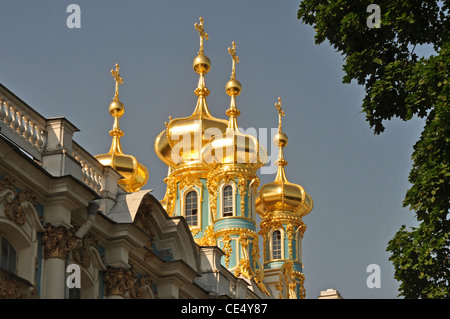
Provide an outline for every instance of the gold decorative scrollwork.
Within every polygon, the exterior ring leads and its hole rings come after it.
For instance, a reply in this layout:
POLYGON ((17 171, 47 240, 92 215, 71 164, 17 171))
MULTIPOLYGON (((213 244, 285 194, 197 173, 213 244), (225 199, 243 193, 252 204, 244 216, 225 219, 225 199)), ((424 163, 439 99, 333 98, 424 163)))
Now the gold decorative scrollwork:
POLYGON ((44 258, 59 258, 66 259, 67 253, 72 250, 76 248, 77 244, 77 240, 74 234, 74 229, 68 229, 63 226, 56 227, 50 224, 45 226, 45 231, 41 237, 44 255, 44 258))
POLYGON ((137 279, 137 274, 133 267, 127 268, 118 268, 108 267, 106 271, 104 279, 106 291, 106 295, 114 295, 125 296, 128 291, 132 288, 135 283, 137 279))
POLYGON ((280 269, 279 282, 275 283, 275 287, 279 292, 279 298, 282 299, 284 298, 289 299, 305 299, 304 276, 302 273, 293 270, 293 260, 289 260, 284 263, 280 269), (297 289, 298 287, 299 294, 297 294, 297 289))
POLYGON ((188 172, 186 172, 180 176, 179 185, 179 189, 182 190, 189 187, 196 186, 200 188, 202 187, 202 184, 199 178, 195 175, 188 172))
POLYGON ((206 229, 203 237, 198 241, 198 245, 203 246, 215 246, 216 244, 216 238, 214 232, 213 226, 212 225, 208 225, 206 229))
POLYGON ((244 216, 245 212, 245 199, 247 192, 247 181, 245 178, 241 177, 238 180, 238 184, 240 196, 241 202, 240 200, 241 210, 241 216, 244 216))
POLYGON ((229 235, 227 234, 226 233, 223 237, 224 247, 223 245, 223 250, 225 254, 225 265, 227 269, 229 266, 230 261, 232 253, 232 248, 230 243, 231 239, 229 235))

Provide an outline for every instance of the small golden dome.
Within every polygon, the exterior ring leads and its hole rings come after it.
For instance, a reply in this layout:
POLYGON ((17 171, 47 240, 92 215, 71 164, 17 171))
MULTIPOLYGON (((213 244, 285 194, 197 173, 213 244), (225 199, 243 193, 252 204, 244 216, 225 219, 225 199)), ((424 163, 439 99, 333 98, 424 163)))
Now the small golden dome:
POLYGON ((310 213, 313 207, 313 201, 310 195, 306 192, 302 186, 283 180, 285 181, 276 181, 262 186, 256 199, 255 204, 258 212, 263 216, 268 212, 276 213, 274 212, 291 213, 301 217, 310 213))
POLYGON ((110 104, 109 108, 109 112, 112 117, 118 117, 120 118, 124 113, 124 108, 125 110, 123 103, 119 101, 114 101, 110 104))
POLYGON ((211 62, 209 58, 207 56, 203 55, 199 55, 194 59, 193 63, 193 67, 194 71, 198 74, 206 74, 210 71, 211 67, 211 62))
POLYGON ((310 195, 306 192, 302 186, 289 182, 286 177, 285 170, 287 163, 283 155, 283 148, 288 144, 288 138, 286 134, 282 132, 281 122, 281 118, 284 117, 284 112, 281 108, 281 99, 279 98, 276 105, 279 115, 279 123, 278 132, 274 139, 274 143, 279 149, 279 154, 277 162, 278 168, 277 175, 274 182, 262 186, 255 201, 256 208, 261 217, 264 217, 268 212, 273 213, 290 213, 301 217, 310 213, 313 207, 313 201, 310 195))
POLYGON ((278 147, 284 148, 287 144, 288 143, 288 139, 287 135, 282 132, 278 132, 274 137, 274 144, 278 147))
POLYGON ((116 89, 113 101, 109 107, 109 113, 114 119, 113 129, 109 132, 113 139, 110 150, 107 154, 96 155, 95 157, 102 165, 112 167, 124 177, 118 181, 118 185, 128 192, 134 192, 138 191, 147 183, 149 175, 147 168, 136 160, 134 156, 124 154, 120 143, 120 138, 125 134, 120 130, 119 123, 119 119, 124 113, 124 104, 120 102, 118 92, 119 84, 123 84, 123 80, 120 76, 119 71, 119 65, 116 63, 116 70, 110 70, 116 81, 116 89))
POLYGON ((238 96, 240 93, 242 89, 242 86, 240 82, 234 79, 233 79, 229 81, 228 81, 225 87, 226 93, 230 96, 235 95, 233 96, 238 96))

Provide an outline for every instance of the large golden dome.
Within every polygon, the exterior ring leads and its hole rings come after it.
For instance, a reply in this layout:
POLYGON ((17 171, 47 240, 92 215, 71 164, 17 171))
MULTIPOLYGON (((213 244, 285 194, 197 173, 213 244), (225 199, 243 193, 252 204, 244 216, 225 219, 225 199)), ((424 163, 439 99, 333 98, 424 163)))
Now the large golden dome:
POLYGON ((203 160, 214 169, 223 164, 243 164, 248 168, 254 171, 265 165, 267 158, 267 152, 259 143, 256 137, 241 133, 238 128, 237 119, 241 112, 236 108, 236 97, 241 93, 242 87, 241 83, 235 78, 235 66, 239 61, 235 49, 235 42, 233 42, 233 48, 229 48, 233 61, 233 65, 231 78, 225 86, 226 93, 231 97, 230 106, 226 113, 229 117, 228 126, 224 133, 215 135, 210 142, 203 150, 203 160))
POLYGON ((269 212, 272 213, 290 213, 301 217, 310 213, 313 207, 313 201, 310 195, 306 192, 302 186, 292 183, 288 181, 285 172, 285 166, 288 164, 283 155, 283 148, 288 144, 288 136, 281 131, 281 117, 284 116, 284 112, 281 108, 281 101, 280 97, 276 105, 279 112, 279 122, 278 133, 274 139, 274 143, 279 149, 279 154, 277 162, 278 168, 277 174, 274 182, 263 185, 260 190, 255 202, 258 213, 263 217, 269 212))
POLYGON ((210 93, 205 84, 205 76, 209 71, 211 67, 211 63, 208 57, 203 54, 203 40, 208 39, 208 35, 204 32, 203 25, 203 19, 200 17, 200 25, 195 24, 196 29, 200 32, 200 49, 197 56, 193 62, 193 69, 199 76, 199 80, 198 85, 194 92, 198 97, 195 109, 191 116, 183 118, 174 119, 170 118, 168 124, 166 121, 166 129, 159 134, 155 141, 154 148, 157 155, 160 159, 170 167, 174 168, 183 163, 189 163, 202 162, 202 148, 211 141, 214 135, 219 134, 223 134, 228 126, 228 120, 218 119, 210 114, 206 100, 206 98, 210 93))
POLYGON ((107 154, 96 155, 95 157, 103 166, 110 166, 120 173, 124 177, 117 182, 125 191, 130 192, 138 191, 147 183, 149 175, 147 168, 136 160, 134 156, 124 154, 121 146, 120 139, 124 134, 120 129, 119 124, 119 119, 124 113, 124 104, 119 100, 118 87, 123 81, 119 74, 119 65, 116 63, 116 70, 111 70, 112 75, 115 77, 116 83, 116 90, 114 98, 109 108, 110 115, 114 118, 114 124, 113 128, 109 133, 113 138, 110 150, 107 154))

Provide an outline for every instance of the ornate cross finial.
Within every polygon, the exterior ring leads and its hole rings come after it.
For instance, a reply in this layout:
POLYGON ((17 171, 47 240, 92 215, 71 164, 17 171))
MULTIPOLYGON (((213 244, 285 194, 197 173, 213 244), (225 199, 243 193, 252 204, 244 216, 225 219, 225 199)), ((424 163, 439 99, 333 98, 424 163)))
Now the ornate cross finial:
POLYGON ((278 103, 275 103, 275 106, 278 112, 279 116, 279 125, 278 129, 280 133, 281 132, 282 124, 281 125, 282 119, 283 116, 284 118, 285 114, 284 110, 282 110, 281 105, 281 97, 278 98, 278 103))
POLYGON ((119 84, 123 84, 123 80, 121 76, 120 78, 119 70, 120 70, 119 64, 117 64, 115 65, 116 69, 114 70, 113 68, 111 71, 112 76, 114 77, 116 83, 115 86, 115 90, 114 101, 117 102, 119 101, 119 84))
POLYGON ((234 41, 232 43, 232 48, 229 47, 228 49, 230 56, 231 54, 232 60, 232 69, 231 80, 235 80, 236 66, 237 63, 239 63, 239 58, 236 54, 236 45, 234 41))
POLYGON ((200 24, 195 23, 194 25, 196 30, 199 32, 200 40, 200 48, 198 53, 199 55, 203 55, 203 48, 204 40, 208 40, 209 38, 208 34, 205 31, 203 25, 203 18, 201 17, 199 18, 200 24))

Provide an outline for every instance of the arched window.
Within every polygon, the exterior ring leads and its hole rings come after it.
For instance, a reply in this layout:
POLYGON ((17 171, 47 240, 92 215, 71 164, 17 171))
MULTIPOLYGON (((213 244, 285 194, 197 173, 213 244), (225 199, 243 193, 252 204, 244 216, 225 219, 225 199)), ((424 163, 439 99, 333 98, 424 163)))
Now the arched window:
POLYGON ((275 259, 281 259, 282 257, 282 252, 281 237, 281 233, 278 229, 277 231, 274 231, 272 235, 272 258, 275 259))
POLYGON ((1 244, 0 253, 0 267, 9 271, 15 274, 16 274, 17 255, 16 251, 12 245, 5 237, 0 234, 0 246, 1 244))
POLYGON ((231 185, 228 185, 223 188, 222 198, 223 196, 223 217, 232 216, 233 216, 233 189, 231 185))
POLYGON ((186 194, 185 199, 185 217, 187 222, 189 226, 197 226, 198 224, 198 196, 196 191, 195 190, 191 190, 186 194))

